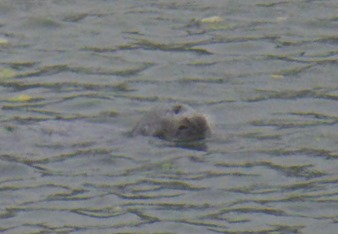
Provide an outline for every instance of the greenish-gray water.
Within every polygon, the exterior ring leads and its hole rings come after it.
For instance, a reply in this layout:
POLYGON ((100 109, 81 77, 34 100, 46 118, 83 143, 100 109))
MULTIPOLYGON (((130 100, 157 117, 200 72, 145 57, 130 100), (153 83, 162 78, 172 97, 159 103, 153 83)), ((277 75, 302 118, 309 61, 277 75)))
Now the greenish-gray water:
POLYGON ((0 233, 19 233, 216 233, 305 233, 338 233, 338 36, 338 1, 226 0, 161 1, 103 0, 94 1, 84 0, 1 0, 0 5, 0 233), (204 141, 202 147, 180 145, 150 137, 130 137, 128 133, 144 113, 155 105, 175 102, 187 103, 213 118, 212 136, 204 141))

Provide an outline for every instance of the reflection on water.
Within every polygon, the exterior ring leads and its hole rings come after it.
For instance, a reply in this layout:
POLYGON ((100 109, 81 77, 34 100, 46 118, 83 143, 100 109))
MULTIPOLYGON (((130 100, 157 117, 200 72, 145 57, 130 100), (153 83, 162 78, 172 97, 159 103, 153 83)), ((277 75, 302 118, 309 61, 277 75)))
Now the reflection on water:
POLYGON ((337 44, 336 35, 338 6, 336 1, 156 1, 13 1, 5 0, 0 3, 0 101, 0 231, 7 233, 260 233, 336 233, 338 229, 337 125, 338 121, 337 44), (189 143, 172 143, 149 137, 129 137, 128 132, 146 110, 155 105, 174 101, 186 103, 211 115, 216 120, 212 137, 204 141, 189 143))

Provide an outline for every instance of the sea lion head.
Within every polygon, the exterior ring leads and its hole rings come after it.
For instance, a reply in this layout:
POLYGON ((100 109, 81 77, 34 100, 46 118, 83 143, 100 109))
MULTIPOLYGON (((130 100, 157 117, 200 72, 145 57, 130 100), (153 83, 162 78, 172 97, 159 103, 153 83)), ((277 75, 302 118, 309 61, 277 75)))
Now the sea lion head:
POLYGON ((154 135, 161 138, 169 140, 178 141, 190 141, 203 139, 210 135, 211 131, 206 116, 201 113, 196 111, 189 106, 182 104, 175 104, 166 109, 166 110, 161 117, 160 123, 158 128, 154 135))

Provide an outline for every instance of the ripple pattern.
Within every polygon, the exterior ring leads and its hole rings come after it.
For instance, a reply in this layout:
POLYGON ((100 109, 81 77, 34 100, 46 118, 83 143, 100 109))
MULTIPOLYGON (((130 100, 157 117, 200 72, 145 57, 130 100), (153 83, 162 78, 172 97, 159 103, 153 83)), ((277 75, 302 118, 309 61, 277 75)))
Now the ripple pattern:
POLYGON ((236 234, 259 233, 337 233, 338 227, 338 143, 337 16, 338 4, 336 0, 320 1, 258 1, 208 0, 158 1, 106 0, 44 1, 2 0, 0 6, 0 233, 232 233, 236 234), (203 143, 187 145, 171 143, 152 138, 130 137, 128 132, 142 114, 152 106, 169 102, 184 102, 210 115, 214 122, 213 136, 203 143))

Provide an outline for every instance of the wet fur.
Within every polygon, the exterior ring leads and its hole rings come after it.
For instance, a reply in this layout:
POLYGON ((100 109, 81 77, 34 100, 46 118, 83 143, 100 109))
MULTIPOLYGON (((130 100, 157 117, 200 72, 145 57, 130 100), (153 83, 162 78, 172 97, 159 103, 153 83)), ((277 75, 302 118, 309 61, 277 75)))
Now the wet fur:
POLYGON ((137 135, 152 136, 167 140, 178 141, 191 141, 196 140, 203 139, 209 136, 211 132, 209 124, 206 117, 202 113, 198 112, 191 107, 187 105, 181 104, 173 104, 169 105, 159 106, 152 109, 147 113, 141 119, 137 124, 132 131, 132 135, 137 135))

